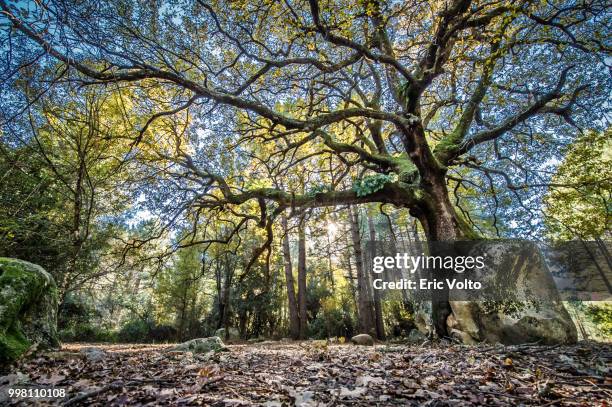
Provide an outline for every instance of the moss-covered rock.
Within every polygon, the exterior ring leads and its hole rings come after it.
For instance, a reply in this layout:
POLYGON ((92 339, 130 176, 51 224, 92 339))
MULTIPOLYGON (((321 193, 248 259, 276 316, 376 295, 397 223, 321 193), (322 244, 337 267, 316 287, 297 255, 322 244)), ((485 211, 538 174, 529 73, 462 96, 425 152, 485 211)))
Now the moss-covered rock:
POLYGON ((40 266, 22 260, 0 257, 0 364, 8 364, 20 356, 34 344, 37 344, 40 349, 57 347, 59 344, 57 332, 57 321, 58 291, 53 277, 40 266))
POLYGON ((205 353, 210 352, 218 352, 228 350, 220 338, 216 336, 212 337, 202 338, 193 339, 182 343, 169 350, 176 352, 185 352, 189 351, 195 354, 205 353))

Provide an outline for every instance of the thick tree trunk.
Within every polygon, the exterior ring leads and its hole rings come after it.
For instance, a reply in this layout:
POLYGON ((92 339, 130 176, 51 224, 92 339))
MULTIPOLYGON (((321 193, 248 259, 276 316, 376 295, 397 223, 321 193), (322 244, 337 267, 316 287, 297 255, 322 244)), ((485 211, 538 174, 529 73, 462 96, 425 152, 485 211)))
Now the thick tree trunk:
POLYGON ((219 329, 224 327, 224 317, 226 313, 225 312, 225 305, 221 298, 219 296, 219 300, 218 309, 219 317, 216 328, 219 329))
POLYGON ((359 225, 359 220, 357 211, 351 206, 349 210, 352 242, 355 256, 355 267, 357 271, 358 314, 359 316, 359 327, 361 332, 370 334, 374 332, 374 315, 372 307, 372 299, 370 291, 370 280, 364 268, 363 261, 363 257, 359 225))
POLYGON ((283 251, 285 276, 286 282, 288 302, 290 329, 290 335, 292 339, 298 339, 300 336, 300 320, 297 300, 296 298, 294 280, 291 260, 289 236, 288 232, 287 219, 283 216, 281 219, 284 235, 282 243, 283 251))
MULTIPOLYGON (((418 218, 427 236, 430 255, 441 256, 455 256, 459 254, 455 252, 452 242, 477 238, 476 233, 458 215, 450 200, 448 190, 445 184, 445 179, 443 174, 430 179, 424 186, 427 192, 424 203, 421 207, 412 209, 410 213, 418 218)), ((445 290, 432 290, 432 320, 436 335, 441 338, 449 335, 447 327, 447 319, 452 311, 449 301, 449 292, 445 290)), ((451 271, 442 269, 443 270, 433 270, 436 279, 444 279, 450 276, 451 271)))
POLYGON ((182 293, 181 303, 181 307, 178 314, 179 323, 177 328, 180 341, 184 341, 186 337, 185 334, 185 317, 187 305, 186 304, 187 302, 186 293, 184 289, 182 293))
POLYGON ((300 339, 305 339, 307 335, 307 315, 306 292, 307 287, 306 284, 306 248, 305 225, 305 220, 302 218, 299 225, 298 232, 298 294, 299 316, 299 335, 300 339))
POLYGON ((248 337, 247 333, 248 313, 245 309, 243 309, 238 312, 239 317, 239 331, 240 335, 243 339, 248 337))
MULTIPOLYGON (((379 340, 384 340, 386 336, 385 334, 381 300, 380 291, 375 289, 372 287, 374 307, 375 317, 375 321, 376 335, 379 340)), ((368 220, 369 236, 372 253, 372 258, 376 255, 374 243, 376 242, 376 232, 374 222, 372 217, 368 215, 368 220)))

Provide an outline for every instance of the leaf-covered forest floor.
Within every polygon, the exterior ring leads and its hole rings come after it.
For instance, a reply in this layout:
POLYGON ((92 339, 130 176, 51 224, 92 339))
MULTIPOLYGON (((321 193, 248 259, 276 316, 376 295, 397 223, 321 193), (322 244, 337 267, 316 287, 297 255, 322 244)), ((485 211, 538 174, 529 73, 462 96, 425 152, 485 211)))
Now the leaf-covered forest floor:
POLYGON ((202 405, 221 406, 266 405, 270 406, 293 405, 306 406, 369 405, 541 405, 607 406, 612 399, 611 344, 583 342, 575 346, 464 346, 449 344, 396 345, 378 344, 371 348, 347 344, 328 345, 323 341, 289 342, 266 342, 253 344, 229 345, 229 351, 206 356, 188 353, 168 352, 170 345, 110 345, 66 344, 61 351, 44 355, 21 363, 3 381, 18 380, 24 383, 13 387, 66 388, 66 398, 51 401, 10 398, 11 405, 89 405, 102 406, 143 405, 202 405), (95 346, 105 352, 87 353, 87 346, 95 346))

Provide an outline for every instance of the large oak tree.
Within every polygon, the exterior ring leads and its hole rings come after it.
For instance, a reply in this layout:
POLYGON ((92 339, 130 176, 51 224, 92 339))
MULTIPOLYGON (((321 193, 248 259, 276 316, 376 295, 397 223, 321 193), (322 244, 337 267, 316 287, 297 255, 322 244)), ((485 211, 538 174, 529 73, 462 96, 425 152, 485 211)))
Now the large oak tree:
POLYGON ((266 231, 268 237, 255 255, 270 254, 274 222, 284 213, 292 215, 307 208, 377 202, 407 208, 420 223, 431 242, 482 238, 459 203, 460 190, 475 185, 474 173, 489 181, 493 195, 500 184, 519 199, 549 185, 546 175, 529 168, 587 127, 605 127, 608 89, 607 2, 599 1, 377 1, 294 0, 272 1, 66 2, 58 0, 13 4, 0 0, 3 56, 7 62, 2 79, 11 103, 6 103, 5 124, 14 119, 32 99, 43 97, 48 86, 72 85, 130 89, 140 118, 133 120, 132 148, 139 148, 152 134, 163 135, 163 120, 179 116, 184 130, 168 135, 173 141, 158 150, 163 169, 189 199, 178 206, 181 210, 222 212, 243 219, 232 229, 234 233, 252 222, 266 231), (33 69, 40 74, 40 92, 23 100, 11 92, 25 69, 31 76, 33 69), (231 156, 235 168, 230 172, 222 162, 231 156), (318 171, 304 172, 308 163, 318 171))

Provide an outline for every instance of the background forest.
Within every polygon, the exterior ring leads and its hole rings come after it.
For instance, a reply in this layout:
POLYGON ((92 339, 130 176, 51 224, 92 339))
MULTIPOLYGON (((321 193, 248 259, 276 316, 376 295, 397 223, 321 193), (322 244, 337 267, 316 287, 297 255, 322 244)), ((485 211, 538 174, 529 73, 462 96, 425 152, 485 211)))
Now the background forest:
MULTIPOLYGON (((0 1, 2 70, 0 146, 0 256, 20 258, 43 266, 56 279, 60 297, 58 321, 62 341, 172 342, 213 335, 220 328, 229 339, 349 337, 360 332, 373 332, 378 339, 406 338, 414 328, 414 302, 406 293, 383 294, 371 289, 371 271, 364 267, 363 253, 367 240, 385 240, 406 251, 420 253, 423 242, 451 237, 512 238, 548 241, 611 239, 612 145, 609 118, 609 11, 603 2, 373 2, 257 2, 168 3, 111 1, 104 5, 0 1), (448 215, 456 227, 450 232, 443 222, 448 215), (444 188, 440 202, 433 184, 444 188)), ((609 340, 612 336, 612 307, 604 303, 567 303, 583 337, 609 340)))
MULTIPOLYGON (((94 94, 66 105, 41 105, 37 113, 46 119, 40 126, 31 128, 33 138, 18 146, 3 144, 2 166, 2 190, 0 255, 22 258, 44 266, 56 278, 60 291, 59 330, 63 341, 166 342, 213 335, 217 329, 225 328, 233 339, 297 337, 302 338, 348 337, 374 326, 380 339, 407 336, 414 327, 411 301, 406 292, 377 299, 375 290, 367 291, 373 276, 364 267, 362 258, 366 240, 396 241, 400 250, 418 254, 422 249, 423 231, 407 211, 380 204, 354 205, 309 210, 278 223, 269 261, 259 259, 246 270, 265 237, 255 227, 238 230, 236 243, 223 242, 228 230, 236 228, 239 219, 202 216, 163 223, 166 205, 179 205, 164 201, 157 195, 177 192, 153 190, 156 180, 148 161, 137 157, 118 162, 113 152, 129 148, 129 140, 122 144, 111 133, 120 123, 119 100, 94 94), (200 234, 215 237, 204 243, 198 242, 200 234)), ((529 230, 547 240, 609 238, 609 211, 606 206, 610 196, 609 184, 601 183, 611 164, 609 134, 591 132, 575 140, 564 152, 552 178, 561 184, 586 184, 586 188, 551 190, 540 199, 546 209, 529 230)), ((511 201, 498 201, 496 219, 477 211, 473 218, 485 234, 492 237, 514 237, 522 221, 511 201)), ((570 305, 575 317, 586 327, 588 337, 609 340, 612 330, 609 305, 578 303, 570 305)), ((465 187, 457 197, 471 207, 489 208, 495 196, 485 184, 483 191, 465 187)), ((301 164, 296 180, 305 188, 308 177, 317 177, 318 169, 301 164)), ((240 158, 241 166, 255 167, 251 160, 240 158)), ((226 159, 229 172, 238 164, 226 159)))

